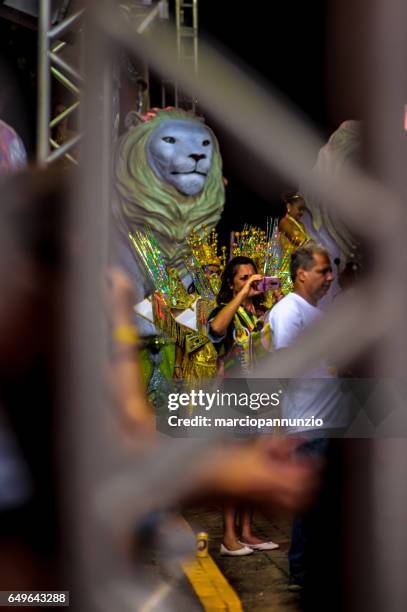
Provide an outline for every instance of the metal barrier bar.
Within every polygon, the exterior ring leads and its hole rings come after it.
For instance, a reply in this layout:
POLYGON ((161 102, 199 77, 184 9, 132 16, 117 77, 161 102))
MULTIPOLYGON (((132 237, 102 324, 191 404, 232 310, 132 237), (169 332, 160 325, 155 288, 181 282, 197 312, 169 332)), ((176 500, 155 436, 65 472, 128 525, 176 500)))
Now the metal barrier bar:
POLYGON ((407 295, 406 271, 407 253, 406 235, 407 227, 407 176, 406 171, 407 139, 403 129, 403 111, 407 98, 407 38, 406 34, 407 6, 404 0, 365 0, 362 4, 367 14, 369 35, 364 42, 369 54, 367 89, 367 122, 369 142, 369 161, 372 169, 382 182, 400 196, 395 211, 398 220, 391 234, 375 247, 375 270, 377 278, 384 278, 379 290, 392 296, 393 308, 384 315, 392 318, 392 330, 382 340, 375 352, 375 375, 393 377, 394 392, 386 400, 393 409, 393 431, 400 432, 400 438, 376 439, 371 442, 370 488, 371 496, 361 494, 363 507, 369 520, 366 529, 367 539, 373 534, 374 540, 367 554, 371 553, 360 578, 356 580, 353 598, 373 612, 380 612, 384 609, 393 612, 405 609, 407 600, 407 583, 403 569, 407 564, 407 526, 405 518, 407 503, 407 485, 405 475, 407 467, 407 441, 404 434, 407 421, 405 387, 407 364, 407 327, 406 323, 407 295), (371 597, 366 602, 366 592, 371 597))
MULTIPOLYGON (((95 513, 96 506, 95 483, 102 478, 106 460, 108 466, 116 449, 109 448, 110 434, 107 430, 109 404, 104 385, 108 346, 107 327, 103 309, 108 242, 108 229, 111 179, 112 95, 109 39, 103 35, 94 18, 99 2, 90 2, 84 53, 84 71, 88 75, 86 96, 80 110, 80 129, 87 128, 82 145, 79 172, 75 186, 75 199, 72 211, 72 224, 86 240, 85 257, 77 260, 71 271, 67 304, 69 320, 66 330, 66 343, 69 355, 66 366, 70 395, 63 397, 64 404, 71 407, 67 418, 70 423, 70 446, 74 460, 67 482, 67 499, 84 501, 73 507, 76 525, 74 536, 67 544, 75 561, 71 566, 74 575, 77 610, 93 611, 102 609, 110 585, 120 573, 117 556, 106 540, 95 513), (96 449, 100 443, 104 447, 103 458, 96 449), (112 553, 103 560, 107 549, 112 553), (96 444, 89 444, 90 439, 97 440, 96 444)), ((107 609, 117 609, 116 604, 107 609)))
MULTIPOLYGON (((104 448, 103 465, 96 449, 89 449, 88 438, 90 431, 100 443, 105 440, 106 399, 101 392, 104 347, 100 309, 101 293, 99 275, 104 264, 106 229, 109 204, 106 182, 110 176, 109 113, 105 107, 103 115, 106 141, 101 152, 100 147, 99 127, 92 104, 99 98, 100 88, 94 90, 90 99, 87 118, 92 122, 91 137, 85 157, 88 164, 80 204, 75 208, 79 223, 89 238, 86 261, 77 268, 72 293, 73 357, 78 362, 72 363, 77 392, 71 418, 76 419, 79 450, 75 474, 79 481, 79 499, 86 498, 86 512, 81 504, 78 524, 81 534, 75 535, 83 548, 85 569, 93 579, 93 587, 102 574, 97 554, 103 543, 96 537, 93 523, 87 534, 91 514, 102 506, 94 492, 105 485, 109 495, 111 514, 106 510, 112 531, 122 525, 120 519, 123 514, 139 518, 142 510, 148 511, 158 499, 163 504, 177 494, 178 478, 170 479, 186 463, 185 459, 197 459, 202 449, 197 444, 181 445, 174 441, 170 463, 161 447, 157 448, 153 459, 145 465, 153 471, 151 475, 127 457, 128 474, 117 471, 116 480, 111 471, 116 449, 104 448), (84 544, 95 546, 90 553, 84 544), (150 501, 151 487, 155 489, 150 501), (109 479, 115 483, 110 489, 109 479)), ((110 34, 134 51, 147 53, 157 69, 178 79, 191 91, 198 90, 203 100, 219 121, 231 129, 239 127, 237 135, 244 145, 261 156, 270 167, 280 170, 291 179, 305 178, 312 152, 322 144, 308 127, 232 65, 208 49, 201 83, 196 85, 187 72, 175 66, 162 40, 142 41, 129 29, 120 25, 113 12, 101 20, 108 38, 110 34), (274 137, 279 145, 272 147, 274 137)), ((311 365, 329 351, 344 359, 388 333, 394 333, 394 320, 386 320, 386 309, 392 297, 378 295, 376 282, 371 282, 352 298, 338 304, 316 336, 306 338, 290 351, 273 357, 273 373, 283 372, 294 374, 302 367, 311 365), (350 340, 342 347, 344 335, 350 340)), ((397 198, 382 185, 359 172, 351 171, 346 184, 331 178, 317 187, 331 205, 341 210, 368 237, 389 239, 399 218, 393 213, 399 210, 397 198), (390 216, 383 214, 383 203, 388 206, 390 216), (366 210, 374 217, 370 222, 366 210)), ((89 40, 93 56, 93 66, 97 68, 96 56, 102 47, 99 40, 89 40)), ((103 88, 104 95, 109 95, 108 90, 103 88)))

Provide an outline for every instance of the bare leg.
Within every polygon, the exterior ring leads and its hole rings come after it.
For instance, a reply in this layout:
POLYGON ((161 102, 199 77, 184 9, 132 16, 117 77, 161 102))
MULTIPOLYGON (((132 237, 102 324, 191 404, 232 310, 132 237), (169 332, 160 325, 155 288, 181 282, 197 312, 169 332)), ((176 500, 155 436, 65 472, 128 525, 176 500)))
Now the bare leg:
POLYGON ((261 539, 253 534, 252 529, 252 525, 253 511, 247 507, 242 510, 241 516, 241 542, 249 544, 260 544, 264 542, 264 539, 261 539))
POLYGON ((227 505, 224 507, 223 516, 224 529, 223 534, 223 543, 226 548, 230 550, 238 550, 242 548, 242 546, 239 542, 236 530, 236 526, 237 508, 235 505, 227 505))

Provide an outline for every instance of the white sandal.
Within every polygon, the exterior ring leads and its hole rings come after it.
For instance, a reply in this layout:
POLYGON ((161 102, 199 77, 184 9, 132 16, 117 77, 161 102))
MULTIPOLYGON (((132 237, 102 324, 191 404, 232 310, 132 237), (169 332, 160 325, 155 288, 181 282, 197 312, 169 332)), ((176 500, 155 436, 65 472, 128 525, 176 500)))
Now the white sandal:
POLYGON ((243 545, 241 546, 247 547, 255 551, 274 550, 279 548, 279 544, 275 543, 271 541, 265 542, 258 544, 253 544, 245 543, 241 541, 238 542, 243 545))
POLYGON ((236 550, 231 550, 227 548, 222 544, 221 543, 220 551, 221 555, 226 556, 246 556, 252 554, 253 554, 253 550, 249 547, 245 545, 241 545, 243 547, 236 550))

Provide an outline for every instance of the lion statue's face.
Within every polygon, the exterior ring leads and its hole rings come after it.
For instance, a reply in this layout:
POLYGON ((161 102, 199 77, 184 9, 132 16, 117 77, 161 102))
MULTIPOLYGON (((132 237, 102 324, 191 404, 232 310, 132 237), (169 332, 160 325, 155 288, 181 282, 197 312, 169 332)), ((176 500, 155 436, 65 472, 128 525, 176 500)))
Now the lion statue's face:
POLYGON ((130 128, 119 140, 115 157, 115 195, 112 206, 117 225, 127 238, 130 231, 142 230, 147 224, 151 227, 168 264, 178 269, 181 274, 185 274, 184 256, 190 251, 185 239, 192 231, 204 223, 209 231, 217 224, 224 206, 225 199, 221 157, 216 136, 201 120, 179 109, 159 111, 153 119, 130 128))
POLYGON ((210 132, 204 125, 194 124, 186 121, 173 119, 161 124, 149 138, 146 144, 147 159, 156 176, 160 179, 174 186, 180 193, 190 196, 196 195, 202 191, 205 185, 212 162, 213 144, 210 132))

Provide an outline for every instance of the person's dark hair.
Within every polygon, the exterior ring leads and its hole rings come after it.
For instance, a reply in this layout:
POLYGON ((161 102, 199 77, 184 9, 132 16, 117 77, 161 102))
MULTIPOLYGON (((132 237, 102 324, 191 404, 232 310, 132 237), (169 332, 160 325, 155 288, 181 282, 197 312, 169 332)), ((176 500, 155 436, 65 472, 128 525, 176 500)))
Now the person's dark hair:
POLYGON ((257 267, 255 263, 251 258, 244 256, 236 256, 229 261, 224 270, 221 276, 221 287, 217 297, 217 304, 228 304, 233 299, 233 291, 231 287, 233 280, 240 265, 252 265, 257 274, 257 267))
POLYGON ((292 192, 286 192, 282 194, 282 199, 285 205, 290 204, 294 205, 299 203, 300 201, 304 202, 304 198, 302 195, 295 191, 290 191, 292 192))
POLYGON ((325 255, 329 261, 330 257, 328 250, 324 246, 310 242, 305 245, 300 247, 293 252, 291 256, 290 274, 293 282, 295 281, 298 269, 301 268, 308 270, 312 268, 314 264, 314 254, 318 254, 325 255))

